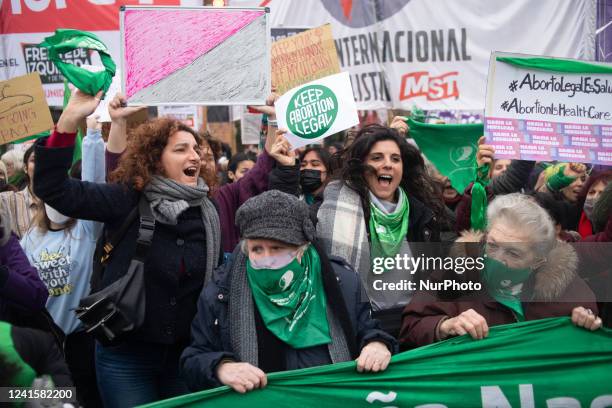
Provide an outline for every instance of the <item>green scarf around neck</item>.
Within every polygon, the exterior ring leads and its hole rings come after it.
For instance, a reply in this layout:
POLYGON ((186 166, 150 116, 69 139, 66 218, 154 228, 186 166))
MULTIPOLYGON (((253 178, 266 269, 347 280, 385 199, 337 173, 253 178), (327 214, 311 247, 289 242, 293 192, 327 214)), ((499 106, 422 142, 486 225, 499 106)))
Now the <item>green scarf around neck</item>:
POLYGON ((371 246, 371 258, 382 257, 393 257, 397 254, 408 231, 409 213, 409 202, 406 194, 400 186, 399 191, 398 205, 393 213, 387 214, 382 211, 373 203, 370 204, 370 212, 369 227, 371 246))
POLYGON ((478 167, 477 166, 476 179, 473 184, 471 193, 472 197, 470 216, 471 229, 483 231, 486 227, 486 215, 488 202, 486 188, 489 182, 489 175, 490 165, 486 164, 478 167))
POLYGON ((321 271, 321 261, 314 247, 310 245, 303 255, 300 263, 296 258, 285 267, 277 269, 254 269, 248 259, 246 267, 248 279, 255 303, 267 328, 278 338, 293 348, 298 349, 331 343, 330 331, 326 313, 326 300, 321 271))

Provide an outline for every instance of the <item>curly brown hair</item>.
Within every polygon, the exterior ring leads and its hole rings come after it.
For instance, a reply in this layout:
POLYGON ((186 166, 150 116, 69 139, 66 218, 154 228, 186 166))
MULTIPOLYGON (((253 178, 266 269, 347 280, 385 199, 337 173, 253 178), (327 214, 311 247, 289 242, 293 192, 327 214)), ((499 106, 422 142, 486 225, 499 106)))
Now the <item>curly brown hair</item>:
POLYGON ((170 137, 178 131, 184 131, 193 135, 199 146, 203 141, 201 136, 191 128, 177 120, 169 118, 157 118, 140 125, 130 132, 126 150, 122 155, 117 168, 110 176, 111 181, 131 186, 139 192, 150 182, 153 175, 160 174, 163 170, 161 166, 161 157, 170 137))
POLYGON ((215 168, 214 170, 202 167, 199 175, 204 179, 209 188, 209 196, 213 196, 220 189, 220 181, 217 172, 216 164, 221 156, 222 152, 222 143, 211 135, 207 130, 201 131, 202 143, 200 143, 203 153, 206 148, 206 143, 210 148, 214 158, 215 168))

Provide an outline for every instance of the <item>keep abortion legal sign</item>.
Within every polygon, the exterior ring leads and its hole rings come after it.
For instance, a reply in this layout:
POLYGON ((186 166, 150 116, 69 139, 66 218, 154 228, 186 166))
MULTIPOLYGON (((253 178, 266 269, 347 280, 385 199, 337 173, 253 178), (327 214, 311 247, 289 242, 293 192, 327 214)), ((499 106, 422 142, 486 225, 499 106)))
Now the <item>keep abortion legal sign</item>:
POLYGON ((279 128, 288 129, 287 138, 291 145, 295 149, 320 140, 335 133, 351 128, 359 123, 356 104, 354 98, 348 73, 341 73, 319 79, 289 90, 275 104, 276 112, 279 128))

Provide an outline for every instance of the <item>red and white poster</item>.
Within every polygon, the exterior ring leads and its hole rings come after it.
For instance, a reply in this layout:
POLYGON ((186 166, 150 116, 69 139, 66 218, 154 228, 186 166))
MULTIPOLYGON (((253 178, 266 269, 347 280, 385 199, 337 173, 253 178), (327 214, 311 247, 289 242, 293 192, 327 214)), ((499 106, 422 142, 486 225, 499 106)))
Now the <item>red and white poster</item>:
MULTIPOLYGON (((113 58, 119 67, 120 44, 119 27, 119 8, 124 5, 158 5, 185 6, 202 5, 201 1, 191 0, 21 0, 2 0, 0 4, 0 80, 5 80, 37 71, 40 75, 47 101, 50 106, 61 106, 63 101, 63 77, 48 57, 47 50, 37 46, 46 37, 52 35, 57 28, 69 28, 92 32, 98 36, 108 47, 113 58)), ((80 49, 64 54, 64 60, 78 66, 85 65, 101 65, 98 54, 87 50, 80 49)))

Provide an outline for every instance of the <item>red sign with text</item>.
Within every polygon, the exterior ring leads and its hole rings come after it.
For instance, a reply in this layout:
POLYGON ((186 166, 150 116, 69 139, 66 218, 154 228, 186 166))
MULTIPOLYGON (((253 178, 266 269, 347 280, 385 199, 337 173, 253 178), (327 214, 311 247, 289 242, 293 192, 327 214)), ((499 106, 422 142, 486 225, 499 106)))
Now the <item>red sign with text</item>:
POLYGON ((118 14, 120 6, 124 5, 161 6, 159 5, 176 6, 180 5, 180 0, 81 0, 77 1, 71 0, 2 0, 0 4, 0 34, 53 32, 58 28, 70 28, 88 31, 119 31, 119 19, 118 14))

